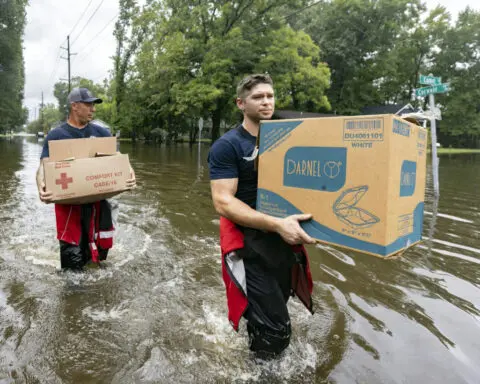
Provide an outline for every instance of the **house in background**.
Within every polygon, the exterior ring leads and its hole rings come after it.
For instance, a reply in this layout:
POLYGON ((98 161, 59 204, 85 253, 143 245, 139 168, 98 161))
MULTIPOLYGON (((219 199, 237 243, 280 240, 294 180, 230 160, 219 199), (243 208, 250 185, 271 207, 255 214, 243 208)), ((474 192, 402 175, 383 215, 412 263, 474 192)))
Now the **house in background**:
POLYGON ((297 119, 310 118, 327 117, 331 117, 336 115, 331 114, 319 113, 307 112, 288 110, 275 110, 274 114, 272 118, 273 119, 297 119))
POLYGON ((363 108, 361 111, 362 116, 363 115, 389 114, 403 115, 402 114, 412 113, 421 111, 421 109, 415 108, 410 104, 402 105, 404 104, 390 104, 388 105, 368 106, 363 108))
MULTIPOLYGON (((425 112, 422 108, 415 108, 409 103, 405 105, 401 104, 396 104, 364 107, 362 110, 362 115, 392 114, 397 115, 409 120, 413 120, 422 126, 426 127, 426 123, 430 118, 429 112, 425 112)), ((438 126, 438 120, 437 122, 437 128, 438 126)))
MULTIPOLYGON (((364 107, 361 111, 361 115, 393 114, 401 116, 405 114, 418 113, 423 113, 423 110, 420 108, 415 108, 410 104, 402 105, 404 104, 392 104, 390 105, 386 105, 370 106, 364 107)), ((343 116, 334 114, 306 112, 290 110, 276 110, 273 116, 273 119, 290 119, 313 118, 324 117, 343 116)))

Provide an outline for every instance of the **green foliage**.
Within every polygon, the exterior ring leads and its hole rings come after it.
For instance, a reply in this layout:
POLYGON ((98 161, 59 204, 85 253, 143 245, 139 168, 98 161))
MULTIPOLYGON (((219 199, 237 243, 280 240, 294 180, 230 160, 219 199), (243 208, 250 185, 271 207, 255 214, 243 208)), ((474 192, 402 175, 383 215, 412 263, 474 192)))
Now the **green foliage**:
POLYGON ((448 80, 452 87, 452 91, 445 95, 440 95, 436 98, 443 106, 443 119, 440 125, 439 139, 444 145, 448 143, 458 146, 473 148, 480 147, 480 13, 467 9, 459 15, 456 25, 449 28, 439 43, 439 51, 436 55, 433 68, 434 72, 442 74, 443 79, 448 80))
POLYGON ((48 133, 49 130, 56 127, 60 123, 61 119, 61 115, 57 107, 53 104, 46 104, 39 112, 39 118, 31 122, 27 125, 27 132, 36 134, 39 132, 48 133))
POLYGON ((437 95, 436 99, 442 107, 443 119, 438 132, 443 145, 480 146, 479 116, 480 112, 479 94, 480 90, 480 32, 479 13, 468 8, 460 14, 456 25, 452 25, 450 16, 444 7, 438 6, 427 14, 425 5, 418 0, 333 0, 316 6, 315 11, 299 15, 294 22, 294 27, 308 33, 321 49, 321 57, 328 65, 332 74, 331 87, 326 93, 334 111, 340 114, 359 114, 365 106, 414 103, 426 108, 424 99, 412 100, 413 90, 421 86, 418 82, 419 74, 433 74, 452 84, 453 89, 448 95, 437 95))
POLYGON ((25 23, 27 0, 4 0, 0 2, 0 117, 0 133, 13 130, 19 130, 26 121, 28 115, 25 111, 22 105, 24 84, 24 66, 22 44, 22 40, 25 23))
POLYGON ((120 1, 124 16, 118 24, 117 43, 125 51, 117 56, 116 73, 116 88, 124 82, 122 101, 128 99, 119 110, 122 131, 134 136, 141 134, 147 137, 153 128, 162 128, 173 138, 188 132, 191 141, 195 139, 195 123, 200 116, 211 121, 211 136, 213 141, 219 136, 221 120, 231 123, 235 118, 235 88, 238 81, 247 74, 261 70, 273 74, 279 70, 279 66, 274 64, 275 58, 284 60, 297 42, 302 45, 289 67, 299 71, 288 84, 285 71, 278 77, 278 91, 284 95, 283 105, 293 104, 313 110, 328 109, 329 105, 324 93, 329 83, 329 72, 325 65, 319 62, 318 47, 303 33, 298 33, 288 28, 284 14, 292 12, 304 5, 306 1, 276 0, 194 1, 188 0, 151 0, 139 15, 135 16, 129 9, 134 6, 132 2, 120 1), (134 65, 122 72, 121 60, 128 60, 128 53, 137 48, 134 65), (288 44, 280 44, 276 41, 281 35, 280 28, 285 28, 290 37, 288 44), (127 44, 131 49, 125 50, 125 29, 131 32, 127 44), (292 80, 300 83, 292 87, 292 80), (296 92, 292 97, 287 92, 296 92))
MULTIPOLYGON (((419 0, 370 0, 366 1, 350 0, 334 0, 330 2, 321 3, 314 11, 303 14, 296 22, 297 28, 303 28, 322 49, 322 58, 330 67, 332 75, 332 85, 327 94, 334 111, 340 114, 359 114, 362 107, 390 102, 383 99, 382 93, 387 93, 386 87, 399 64, 395 60, 400 59, 398 53, 391 53, 397 44, 402 44, 406 37, 404 33, 412 29, 419 21, 420 12, 424 10, 419 0)), ((401 56, 405 61, 413 60, 412 56, 401 56)), ((402 92, 395 88, 396 93, 402 92)))
MULTIPOLYGON (((91 80, 79 77, 73 77, 71 80, 71 85, 72 89, 76 87, 83 87, 87 88, 97 97, 102 99, 103 103, 96 105, 95 117, 104 121, 110 125, 113 125, 115 121, 115 111, 113 99, 110 92, 108 83, 102 84, 95 83, 91 80)), ((63 82, 57 82, 54 86, 54 95, 57 99, 58 103, 58 111, 60 120, 64 121, 67 119, 69 108, 67 104, 68 90, 68 83, 61 81, 63 82)))
MULTIPOLYGON (((168 142, 187 134, 192 143, 197 137, 197 120, 202 116, 206 123, 206 134, 214 140, 221 134, 220 125, 231 126, 239 117, 234 103, 236 83, 245 75, 256 72, 268 72, 274 80, 278 108, 315 112, 331 112, 344 115, 359 114, 366 106, 412 103, 426 108, 424 99, 412 99, 413 90, 418 87, 418 75, 432 73, 451 83, 454 90, 436 98, 441 105, 444 119, 439 125, 439 135, 443 145, 450 143, 467 146, 479 146, 480 82, 479 13, 468 9, 462 13, 454 26, 445 8, 440 6, 427 13, 425 4, 420 0, 332 0, 318 3, 304 0, 148 0, 142 8, 133 0, 119 0, 120 14, 114 32, 117 42, 112 81, 108 84, 87 86, 106 101, 98 107, 97 116, 121 130, 122 136, 168 142)), ((57 96, 60 102, 64 86, 59 82, 57 96)))
POLYGON ((265 56, 261 58, 258 68, 258 72, 269 72, 275 80, 276 102, 278 108, 315 112, 321 110, 330 110, 330 104, 325 94, 330 85, 330 71, 325 63, 320 62, 319 47, 315 45, 309 35, 302 31, 295 31, 286 26, 278 30, 273 31, 270 35, 271 44, 267 47, 265 56))

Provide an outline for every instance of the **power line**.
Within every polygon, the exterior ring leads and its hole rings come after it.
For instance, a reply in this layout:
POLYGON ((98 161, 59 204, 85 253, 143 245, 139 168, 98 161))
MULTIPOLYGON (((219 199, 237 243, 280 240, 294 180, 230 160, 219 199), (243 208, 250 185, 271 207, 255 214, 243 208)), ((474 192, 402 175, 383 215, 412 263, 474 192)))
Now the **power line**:
POLYGON ((77 36, 72 42, 72 44, 80 37, 82 33, 85 29, 86 27, 90 22, 97 12, 99 8, 100 8, 104 1, 105 0, 101 0, 100 4, 99 4, 90 17, 82 29, 77 36))
POLYGON ((299 13, 304 11, 309 8, 324 2, 324 0, 320 0, 312 3, 299 10, 295 11, 288 15, 283 18, 285 20, 286 20, 291 17, 299 13))
POLYGON ((89 2, 84 10, 77 21, 72 29, 68 35, 71 35, 82 18, 91 4, 93 0, 89 0, 91 1, 89 2))
MULTIPOLYGON (((289 14, 280 18, 280 20, 287 20, 293 16, 302 12, 309 8, 310 8, 326 1, 324 0, 318 0, 308 5, 289 14)), ((266 24, 262 27, 254 30, 248 33, 243 34, 244 39, 257 34, 264 31, 270 27, 276 22, 279 20, 275 20, 270 23, 266 24)), ((209 53, 213 48, 211 48, 205 53, 209 53)), ((200 52, 196 58, 197 58, 201 56, 200 52)))
MULTIPOLYGON (((312 3, 285 16, 281 17, 281 19, 286 20, 312 7, 324 2, 324 0, 320 0, 312 3)), ((99 35, 103 33, 106 29, 115 19, 118 15, 118 12, 112 19, 108 21, 100 31, 92 38, 87 42, 79 52, 83 52, 99 35)), ((81 34, 92 19, 102 4, 104 0, 102 0, 93 13, 76 38, 72 43, 76 41, 81 34)), ((90 53, 96 50, 98 46, 90 51, 78 60, 78 59, 71 60, 77 64, 84 62, 87 57, 88 58, 90 53)), ((270 27, 270 24, 265 26, 262 28, 256 29, 255 33, 262 31, 270 27)), ((106 77, 104 75, 94 80, 95 81, 98 79, 106 77)), ((247 37, 250 34, 246 34, 247 37)))
POLYGON ((58 69, 61 57, 61 47, 58 48, 58 53, 55 64, 49 77, 48 76, 48 81, 47 86, 49 87, 53 80, 56 73, 58 69))
MULTIPOLYGON (((91 40, 80 49, 77 53, 80 53, 84 51, 99 35, 103 33, 110 24, 116 19, 119 14, 117 13, 111 20, 107 22, 107 23, 91 40)), ((86 55, 78 62, 82 62, 88 55, 86 55)))
MULTIPOLYGON (((48 78, 48 84, 47 82, 48 89, 52 83, 53 80, 55 75, 58 70, 59 65, 61 57, 61 51, 62 47, 60 46, 58 50, 58 54, 53 68, 51 73, 48 78)), ((68 35, 71 35, 83 17, 90 6, 93 0, 90 0, 86 7, 84 9, 82 13, 68 35)), ((60 44, 63 45, 63 42, 60 44)))
POLYGON ((67 52, 67 57, 61 57, 66 60, 67 60, 68 64, 68 91, 70 94, 71 88, 71 56, 77 54, 75 53, 71 53, 70 48, 70 36, 67 36, 67 48, 61 47, 61 48, 66 50, 67 52))

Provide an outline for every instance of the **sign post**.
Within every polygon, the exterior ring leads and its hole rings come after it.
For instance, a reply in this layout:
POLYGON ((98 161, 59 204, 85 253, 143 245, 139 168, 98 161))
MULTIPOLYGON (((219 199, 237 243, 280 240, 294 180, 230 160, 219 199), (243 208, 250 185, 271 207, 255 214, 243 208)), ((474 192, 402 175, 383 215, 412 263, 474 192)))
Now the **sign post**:
POLYGON ((198 121, 199 135, 199 144, 201 141, 201 135, 203 127, 203 119, 201 116, 198 121))
POLYGON ((202 117, 200 117, 198 121, 199 134, 198 143, 198 166, 200 170, 201 164, 201 135, 203 127, 203 124, 204 122, 202 117))
MULTIPOLYGON (((436 120, 434 115, 432 113, 431 121, 430 119, 431 128, 432 162, 433 176, 434 192, 436 196, 439 196, 439 170, 438 172, 439 164, 439 159, 437 155, 437 145, 436 124, 436 120)), ((430 108, 432 112, 435 105, 433 92, 429 97, 430 108)))
POLYGON ((431 131, 432 159, 433 180, 434 188, 434 193, 437 198, 439 195, 439 173, 438 169, 439 165, 439 159, 437 155, 437 145, 436 122, 436 115, 434 111, 436 110, 434 96, 435 93, 444 93, 449 91, 450 87, 448 83, 442 83, 440 77, 435 77, 431 74, 429 75, 419 75, 419 83, 423 85, 427 85, 429 86, 415 89, 415 93, 417 97, 429 97, 429 102, 431 131))

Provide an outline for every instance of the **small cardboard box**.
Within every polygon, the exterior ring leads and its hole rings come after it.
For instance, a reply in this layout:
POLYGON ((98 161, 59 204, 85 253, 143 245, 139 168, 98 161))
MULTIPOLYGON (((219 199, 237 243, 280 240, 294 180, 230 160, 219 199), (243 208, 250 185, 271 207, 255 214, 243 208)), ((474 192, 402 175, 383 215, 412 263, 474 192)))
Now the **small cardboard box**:
POLYGON ((116 153, 116 137, 106 137, 102 138, 96 138, 61 140, 48 141, 50 157, 44 163, 44 169, 46 189, 53 192, 53 202, 61 204, 81 204, 93 202, 112 197, 126 190, 126 182, 130 177, 130 165, 128 155, 116 153))
POLYGON ((424 128, 393 115, 377 115, 371 116, 335 117, 295 120, 262 121, 259 135, 259 149, 257 210, 280 218, 299 213, 312 213, 313 219, 301 224, 304 230, 316 240, 382 257, 390 256, 420 241, 422 232, 426 169, 427 132, 424 128))

